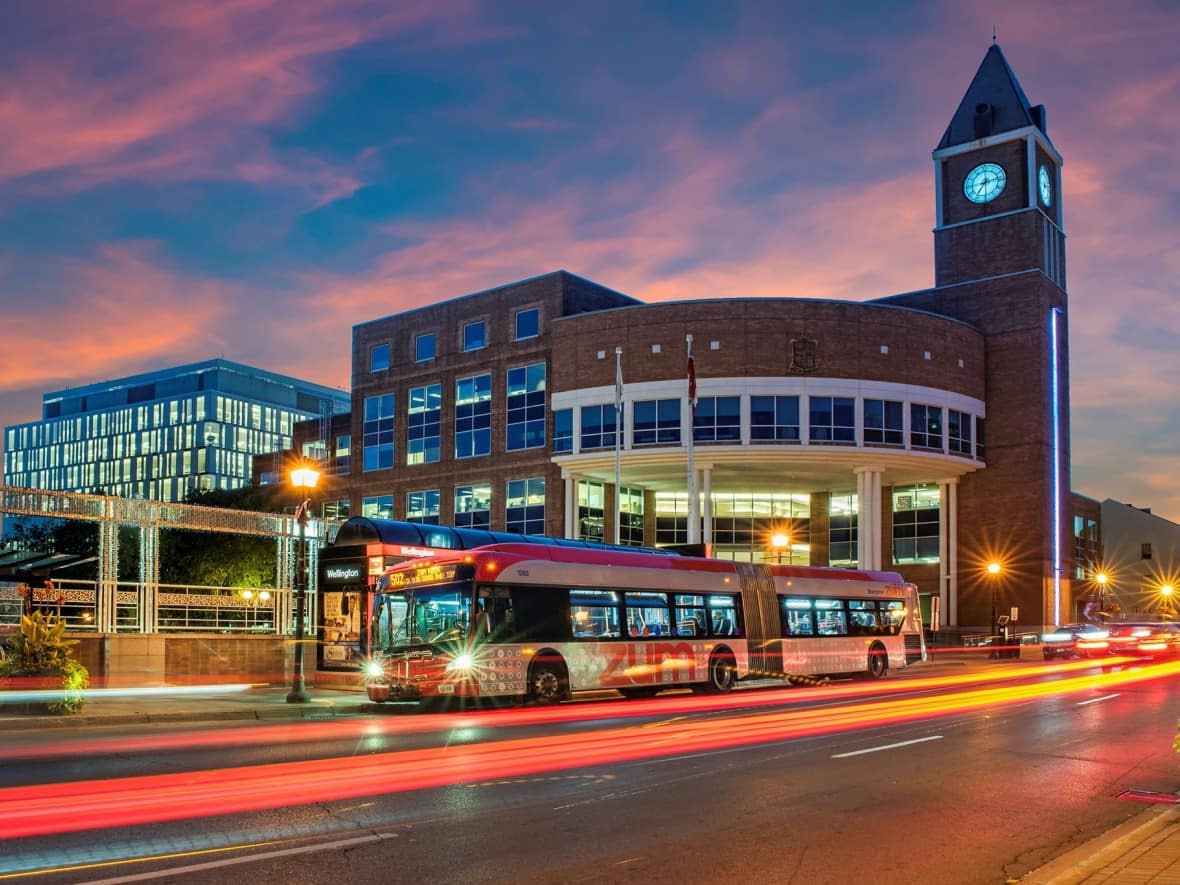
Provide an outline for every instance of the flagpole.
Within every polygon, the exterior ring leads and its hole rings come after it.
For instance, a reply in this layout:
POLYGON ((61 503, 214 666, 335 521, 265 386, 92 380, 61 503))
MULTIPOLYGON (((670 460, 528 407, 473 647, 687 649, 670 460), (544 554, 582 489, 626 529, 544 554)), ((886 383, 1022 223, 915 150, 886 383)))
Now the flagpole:
POLYGON ((615 432, 615 512, 613 541, 616 545, 620 544, 622 507, 621 502, 622 489, 621 484, 621 452, 622 436, 624 431, 623 410, 623 380, 621 364, 622 347, 618 345, 615 349, 616 361, 615 416, 616 425, 615 432))
POLYGON ((690 545, 700 543, 700 528, 699 503, 696 487, 696 478, 694 464, 694 433, 696 394, 695 368, 692 349, 693 334, 686 334, 689 417, 687 431, 687 471, 688 515, 687 540, 690 545))

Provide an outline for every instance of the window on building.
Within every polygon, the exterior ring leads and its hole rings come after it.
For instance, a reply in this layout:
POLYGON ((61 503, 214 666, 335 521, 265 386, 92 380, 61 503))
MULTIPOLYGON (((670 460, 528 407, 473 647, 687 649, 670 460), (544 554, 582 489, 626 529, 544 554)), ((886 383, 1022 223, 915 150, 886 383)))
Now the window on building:
POLYGON ((545 477, 535 477, 527 479, 508 481, 506 492, 506 530, 527 534, 544 534, 545 526, 545 477))
POLYGON ((734 396, 724 397, 699 397, 693 420, 694 442, 740 442, 741 437, 740 414, 740 397, 734 396))
POLYGON ((656 491, 655 496, 655 506, 656 546, 687 544, 688 506, 687 494, 681 493, 656 491))
POLYGON ((394 394, 390 393, 364 398, 363 431, 363 470, 367 472, 394 467, 394 394))
POLYGON ((561 409, 553 412, 553 451, 556 454, 573 452, 573 409, 561 409))
POLYGON ((1141 544, 1141 560, 1152 560, 1152 545, 1149 541, 1141 544))
POLYGON ((322 506, 322 515, 324 519, 335 520, 347 520, 350 515, 350 502, 347 498, 341 500, 324 502, 322 506))
POLYGON ((976 439, 976 458, 981 461, 985 460, 984 433, 984 427, 985 419, 981 417, 976 417, 975 421, 976 439))
POLYGON ((334 450, 333 467, 332 473, 340 475, 347 475, 351 470, 351 434, 341 434, 336 438, 334 450))
POLYGON ((619 514, 620 524, 619 539, 621 544, 631 546, 643 546, 644 542, 643 524, 644 520, 644 490, 625 487, 621 489, 619 514))
POLYGON ((592 449, 613 448, 616 444, 616 410, 613 404, 581 407, 581 428, 580 451, 592 449))
POLYGON ((545 446, 546 400, 546 368, 544 363, 536 363, 531 365, 509 369, 507 373, 506 418, 506 451, 517 451, 545 446))
POLYGON ((829 566, 855 568, 858 564, 858 531, 857 494, 832 494, 829 499, 829 566))
POLYGON ((410 389, 407 419, 407 464, 411 465, 436 462, 440 461, 441 387, 440 383, 410 389))
POLYGON ((454 525, 461 527, 490 529, 491 487, 490 483, 478 483, 469 485, 459 486, 455 488, 454 525))
POLYGON ((751 404, 751 440, 755 442, 763 441, 800 442, 799 396, 752 396, 750 400, 751 404))
POLYGON ((540 312, 538 307, 519 311, 515 315, 515 340, 522 340, 539 336, 539 320, 540 312))
POLYGON ((659 400, 638 401, 633 404, 633 446, 680 444, 680 429, 681 399, 663 399, 659 400))
POLYGON ((455 457, 458 459, 489 455, 491 451, 491 374, 485 374, 456 380, 455 431, 455 457))
POLYGON ((370 372, 376 372, 388 370, 390 366, 391 350, 391 346, 387 342, 370 347, 370 372))
POLYGON ((578 539, 599 542, 604 542, 605 506, 604 500, 605 496, 604 484, 580 479, 577 483, 578 515, 578 539))
POLYGON ((386 495, 370 496, 362 498, 362 517, 393 518, 393 495, 386 495))
POLYGON ((415 362, 421 362, 431 360, 436 357, 436 336, 434 332, 421 334, 415 337, 415 362))
POLYGON ((892 491, 893 531, 893 564, 924 563, 939 562, 939 524, 940 493, 937 485, 922 484, 912 486, 894 487, 892 491))
POLYGON ((463 348, 464 352, 468 352, 478 350, 487 346, 486 327, 485 321, 475 321, 464 325, 463 330, 463 348))
POLYGON ((811 442, 855 442, 855 399, 845 397, 823 397, 809 396, 809 438, 811 442))
POLYGON ((743 561, 779 561, 790 564, 803 565, 810 563, 810 493, 723 493, 713 492, 713 541, 716 556, 743 561), (789 536, 789 547, 783 550, 774 549, 771 540, 773 536, 781 533, 789 536))
POLYGON ((415 491, 407 493, 406 521, 436 525, 439 524, 440 514, 440 493, 438 489, 415 491))
POLYGON ((943 446, 942 423, 942 407, 920 404, 911 404, 911 446, 917 448, 924 448, 942 450, 943 446))
POLYGON ((903 402, 874 399, 865 399, 863 403, 863 414, 864 424, 863 435, 865 444, 904 445, 903 410, 903 402))
POLYGON ((962 454, 971 458, 972 450, 971 428, 972 420, 972 414, 948 408, 947 413, 947 425, 948 445, 950 452, 962 454))

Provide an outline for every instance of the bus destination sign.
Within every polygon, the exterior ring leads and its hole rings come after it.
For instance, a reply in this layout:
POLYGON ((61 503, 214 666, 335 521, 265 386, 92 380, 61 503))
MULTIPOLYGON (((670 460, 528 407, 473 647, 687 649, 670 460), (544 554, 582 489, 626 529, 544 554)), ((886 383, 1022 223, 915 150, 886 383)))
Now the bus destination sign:
POLYGON ((454 580, 458 565, 452 563, 443 565, 438 564, 421 566, 416 568, 391 572, 388 576, 390 590, 420 584, 444 583, 454 580))

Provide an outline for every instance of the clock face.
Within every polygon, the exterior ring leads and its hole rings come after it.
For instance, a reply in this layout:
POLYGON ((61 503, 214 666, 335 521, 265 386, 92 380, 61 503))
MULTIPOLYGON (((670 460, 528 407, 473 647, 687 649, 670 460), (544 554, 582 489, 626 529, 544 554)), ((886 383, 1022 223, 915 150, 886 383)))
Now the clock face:
POLYGON ((1006 173, 1002 167, 993 163, 985 163, 974 168, 967 176, 964 182, 964 192, 967 198, 973 202, 982 204, 995 199, 1002 191, 1006 183, 1006 173))
POLYGON ((1050 206, 1052 198, 1052 183, 1049 171, 1045 165, 1041 165, 1039 169, 1038 176, 1039 193, 1042 203, 1046 206, 1050 206))

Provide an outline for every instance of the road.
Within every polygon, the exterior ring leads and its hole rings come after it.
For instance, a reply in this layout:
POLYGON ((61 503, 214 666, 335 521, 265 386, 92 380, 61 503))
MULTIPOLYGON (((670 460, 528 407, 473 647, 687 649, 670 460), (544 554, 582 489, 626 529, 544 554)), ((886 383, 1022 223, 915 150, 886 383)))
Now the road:
POLYGON ((1127 790, 1180 791, 1180 770, 1174 750, 1180 663, 1111 665, 983 662, 955 667, 916 668, 878 683, 836 683, 829 688, 755 689, 720 698, 673 694, 647 701, 588 700, 560 706, 411 716, 395 710, 325 722, 102 729, 0 736, 4 785, 0 790, 0 876, 47 882, 152 881, 219 883, 392 883, 703 882, 737 878, 778 883, 998 883, 1017 878, 1143 809, 1118 795, 1127 790))

